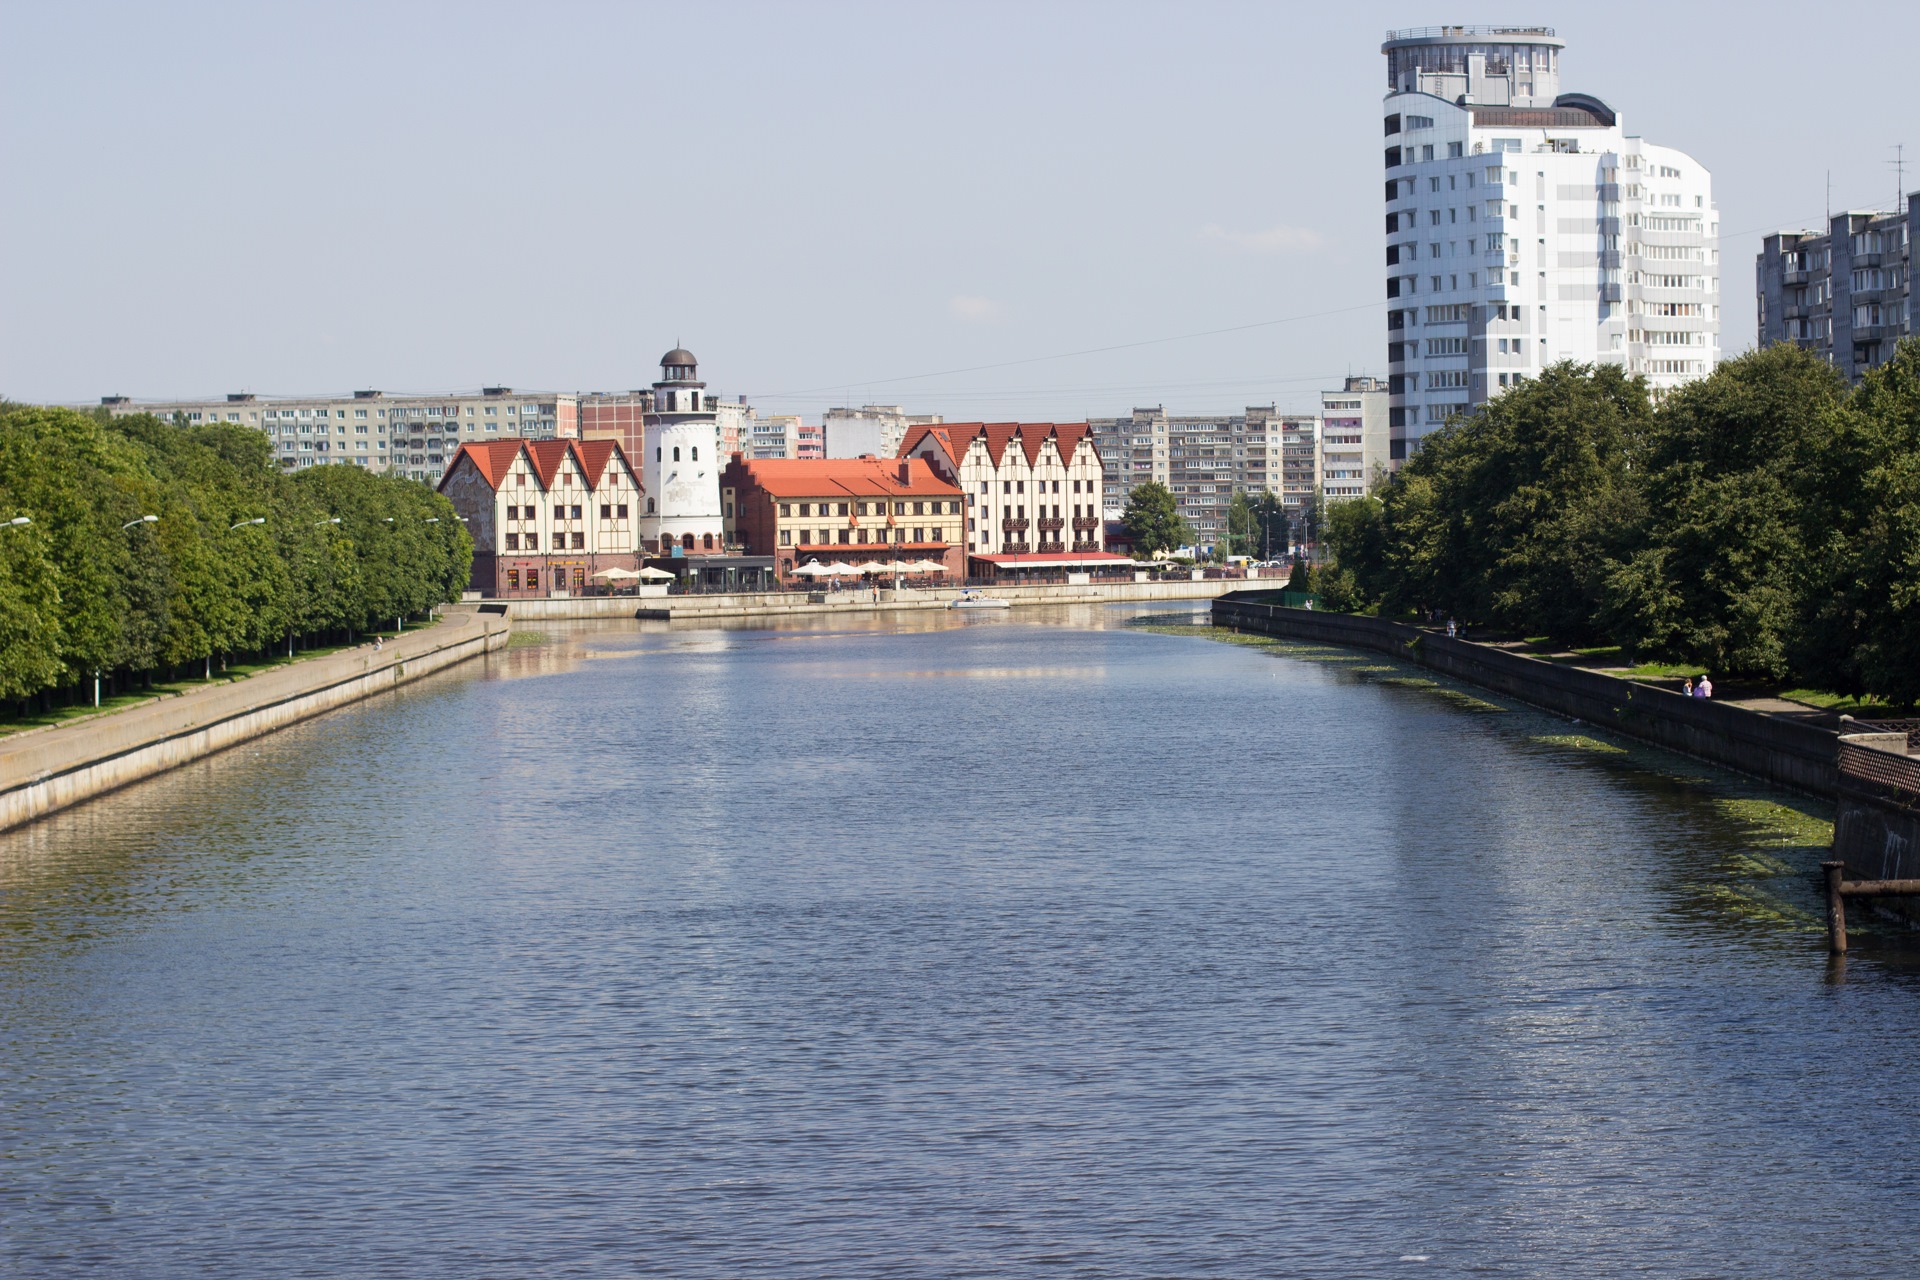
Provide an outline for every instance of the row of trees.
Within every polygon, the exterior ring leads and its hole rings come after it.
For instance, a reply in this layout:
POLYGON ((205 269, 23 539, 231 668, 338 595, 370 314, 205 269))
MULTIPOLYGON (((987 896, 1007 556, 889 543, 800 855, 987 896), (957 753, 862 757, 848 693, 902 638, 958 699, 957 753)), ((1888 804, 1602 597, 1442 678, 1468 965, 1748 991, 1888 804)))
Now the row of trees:
POLYGON ((456 598, 468 583, 473 545, 448 502, 425 485, 344 465, 284 474, 274 465, 265 435, 236 425, 179 426, 148 416, 113 419, 66 409, 0 404, 0 700, 48 699, 101 678, 110 687, 235 655, 262 655, 301 639, 361 632, 456 598))
POLYGON ((1654 399, 1644 382, 1607 366, 1558 365, 1430 436, 1378 496, 1329 507, 1323 544, 1332 555, 1314 574, 1325 606, 1398 615, 1440 615, 1572 645, 1619 644, 1635 658, 1697 663, 1724 673, 1912 701, 1920 698, 1920 340, 1912 340, 1855 388, 1814 355, 1782 344, 1722 364, 1712 375, 1654 399))

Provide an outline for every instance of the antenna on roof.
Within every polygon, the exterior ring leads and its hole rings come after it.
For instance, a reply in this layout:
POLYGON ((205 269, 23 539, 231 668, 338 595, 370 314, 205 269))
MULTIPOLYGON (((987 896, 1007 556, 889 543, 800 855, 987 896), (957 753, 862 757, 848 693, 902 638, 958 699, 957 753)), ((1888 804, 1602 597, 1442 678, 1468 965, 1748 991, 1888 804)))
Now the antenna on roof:
POLYGON ((1831 220, 1831 172, 1829 168, 1826 172, 1826 221, 1830 226, 1831 220))
POLYGON ((1895 144, 1893 148, 1896 152, 1896 157, 1891 163, 1896 169, 1896 191, 1893 207, 1897 212, 1905 195, 1904 164, 1904 144, 1895 144))

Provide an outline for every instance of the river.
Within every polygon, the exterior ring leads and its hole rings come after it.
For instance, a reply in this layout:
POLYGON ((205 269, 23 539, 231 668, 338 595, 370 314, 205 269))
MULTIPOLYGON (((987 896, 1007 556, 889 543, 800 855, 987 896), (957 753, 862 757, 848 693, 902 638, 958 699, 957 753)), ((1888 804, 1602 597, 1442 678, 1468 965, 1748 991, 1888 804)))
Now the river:
POLYGON ((1136 607, 693 631, 652 624, 551 626, 508 651, 0 837, 0 1273, 26 1277, 559 1276, 1885 1276, 1920 1272, 1920 1189, 1905 1156, 1920 1136, 1920 971, 1899 935, 1869 932, 1845 970, 1828 966, 1808 878, 1825 836, 1825 809, 1360 655, 1126 626, 1136 607))

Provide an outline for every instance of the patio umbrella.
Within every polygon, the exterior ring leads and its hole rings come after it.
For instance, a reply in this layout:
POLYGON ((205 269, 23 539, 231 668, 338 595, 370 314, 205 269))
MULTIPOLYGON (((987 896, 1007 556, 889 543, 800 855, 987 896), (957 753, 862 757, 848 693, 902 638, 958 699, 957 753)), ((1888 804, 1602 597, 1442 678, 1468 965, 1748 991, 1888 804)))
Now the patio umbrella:
POLYGON ((640 572, 616 567, 596 573, 591 576, 598 578, 625 581, 638 579, 644 575, 640 572))
POLYGON ((670 579, 678 576, 670 571, 663 570, 647 565, 631 575, 635 577, 650 580, 670 579))
POLYGON ((816 561, 809 561, 808 563, 795 567, 791 572, 797 576, 823 576, 834 571, 828 567, 822 566, 816 561))
POLYGON ((818 570, 823 573, 851 576, 857 576, 859 572, 854 566, 843 561, 836 561, 818 570))
POLYGON ((907 566, 910 572, 923 573, 943 573, 947 571, 947 566, 940 562, 935 562, 928 559, 920 559, 907 566))
POLYGON ((892 571, 886 561, 872 561, 862 566, 860 572, 864 574, 884 574, 892 571))

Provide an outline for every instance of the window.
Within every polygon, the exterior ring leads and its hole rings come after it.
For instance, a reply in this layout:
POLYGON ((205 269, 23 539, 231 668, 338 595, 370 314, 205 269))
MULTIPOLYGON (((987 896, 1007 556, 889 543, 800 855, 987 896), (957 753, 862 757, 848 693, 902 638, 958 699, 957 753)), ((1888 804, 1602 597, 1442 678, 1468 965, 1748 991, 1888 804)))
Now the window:
POLYGON ((538 570, 532 569, 526 570, 526 585, 528 590, 537 590, 539 586, 539 575, 538 570))
POLYGON ((517 569, 509 569, 507 572, 507 587, 510 591, 519 589, 520 579, 520 571, 517 569))
POLYGON ((629 518, 629 509, 628 504, 617 504, 616 509, 617 518, 623 520, 629 518))
POLYGON ((612 504, 601 504, 600 517, 603 520, 608 520, 612 518, 612 504))
POLYGON ((778 508, 778 512, 781 517, 789 517, 792 513, 792 504, 786 503, 781 503, 778 508))
POLYGON ((788 530, 781 530, 779 536, 779 541, 781 545, 792 545, 792 531, 788 530))
POLYGON ((690 447, 690 460, 697 461, 698 459, 698 451, 697 446, 690 447))
POLYGON ((571 505, 571 519, 578 520, 582 518, 582 507, 579 505, 571 505))
POLYGON ((538 533, 529 532, 524 535, 525 549, 530 551, 538 549, 538 533))
POLYGON ((584 549, 584 534, 581 532, 574 532, 571 536, 571 549, 578 550, 584 549))
POLYGON ((510 551, 519 550, 519 535, 515 533, 509 533, 505 535, 505 548, 510 551))

